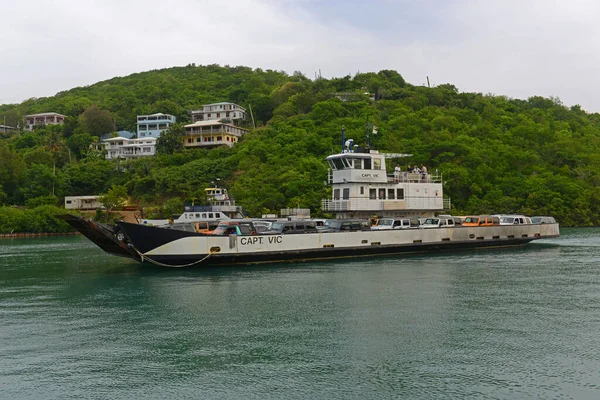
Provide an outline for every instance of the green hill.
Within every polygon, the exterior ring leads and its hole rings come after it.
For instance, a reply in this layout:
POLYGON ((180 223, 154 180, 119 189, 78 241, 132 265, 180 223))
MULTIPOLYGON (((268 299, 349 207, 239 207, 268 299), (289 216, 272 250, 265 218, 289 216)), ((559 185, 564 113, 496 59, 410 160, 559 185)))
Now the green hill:
POLYGON ((365 143, 366 122, 378 126, 378 134, 371 137, 373 146, 382 151, 410 153, 414 155, 405 163, 426 165, 430 171, 438 170, 444 174, 445 194, 453 199, 453 214, 482 213, 516 213, 553 215, 564 225, 598 225, 600 221, 600 115, 587 113, 578 106, 567 108, 557 99, 537 97, 522 100, 477 93, 461 93, 450 83, 432 88, 409 85, 398 72, 388 70, 339 78, 311 80, 297 73, 290 76, 282 72, 257 70, 244 67, 190 66, 138 73, 59 93, 52 97, 28 100, 20 104, 0 106, 0 120, 6 117, 7 125, 19 124, 23 115, 51 111, 67 115, 65 126, 40 129, 34 132, 6 134, 0 142, 0 204, 34 206, 62 200, 62 196, 106 193, 112 185, 125 185, 132 200, 142 205, 179 207, 182 201, 202 198, 203 189, 218 178, 251 216, 299 206, 319 210, 321 198, 330 197, 324 182, 328 173, 323 157, 340 148, 340 130, 345 125, 346 138, 365 143), (161 155, 125 162, 107 161, 87 148, 96 135, 112 130, 135 130, 136 115, 161 112, 175 115, 181 123, 189 121, 189 111, 204 104, 228 100, 252 109, 257 127, 233 148, 175 151, 172 155, 167 147, 161 155), (364 93, 375 93, 374 102, 364 93))

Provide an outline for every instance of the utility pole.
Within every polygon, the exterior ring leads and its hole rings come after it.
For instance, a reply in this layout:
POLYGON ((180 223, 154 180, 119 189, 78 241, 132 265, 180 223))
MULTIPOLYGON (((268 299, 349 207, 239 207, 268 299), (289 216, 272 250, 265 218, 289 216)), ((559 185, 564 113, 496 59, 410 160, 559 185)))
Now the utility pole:
POLYGON ((370 130, 372 129, 373 125, 372 123, 369 123, 369 116, 367 113, 365 128, 366 126, 366 133, 367 145, 367 149, 371 150, 370 149, 370 130))
POLYGON ((251 116, 254 129, 256 129, 255 121, 253 115, 251 104, 249 104, 249 108, 251 116))

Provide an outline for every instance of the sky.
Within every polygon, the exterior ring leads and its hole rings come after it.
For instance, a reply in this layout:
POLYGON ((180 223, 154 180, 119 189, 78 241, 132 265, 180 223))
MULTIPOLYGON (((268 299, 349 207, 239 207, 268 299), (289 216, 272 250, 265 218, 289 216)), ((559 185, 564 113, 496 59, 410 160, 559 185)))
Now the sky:
POLYGON ((387 69, 396 70, 412 85, 425 85, 428 77, 432 85, 451 83, 462 92, 478 92, 524 99, 532 96, 557 97, 567 106, 578 104, 587 112, 600 112, 600 72, 600 1, 594 0, 224 0, 51 0, 24 0, 3 3, 0 39, 0 103, 18 103, 29 98, 53 96, 58 92, 137 72, 176 66, 215 64, 301 72, 311 79, 318 73, 329 78, 387 69))

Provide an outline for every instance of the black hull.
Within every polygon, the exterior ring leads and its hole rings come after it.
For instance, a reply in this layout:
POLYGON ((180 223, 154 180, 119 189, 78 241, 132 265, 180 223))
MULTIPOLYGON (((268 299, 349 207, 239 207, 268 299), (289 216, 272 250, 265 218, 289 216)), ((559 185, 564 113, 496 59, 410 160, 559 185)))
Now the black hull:
POLYGON ((532 238, 524 238, 520 239, 492 240, 478 240, 431 243, 422 243, 388 246, 378 246, 355 248, 326 248, 294 251, 266 252, 246 254, 218 254, 170 255, 159 255, 143 257, 142 262, 171 267, 194 266, 198 267, 259 264, 286 262, 302 262, 351 258, 359 258, 375 256, 392 256, 404 254, 435 253, 457 251, 471 249, 482 249, 516 247, 525 245, 534 239, 532 238))
POLYGON ((107 253, 123 257, 131 258, 139 261, 140 259, 136 252, 125 243, 116 239, 114 232, 114 226, 105 224, 81 217, 68 214, 58 215, 56 216, 62 219, 107 253))
POLYGON ((169 229, 165 229, 150 225, 129 223, 121 221, 117 223, 118 228, 122 230, 129 239, 136 244, 136 247, 142 254, 160 246, 186 237, 201 236, 207 236, 207 234, 169 229))

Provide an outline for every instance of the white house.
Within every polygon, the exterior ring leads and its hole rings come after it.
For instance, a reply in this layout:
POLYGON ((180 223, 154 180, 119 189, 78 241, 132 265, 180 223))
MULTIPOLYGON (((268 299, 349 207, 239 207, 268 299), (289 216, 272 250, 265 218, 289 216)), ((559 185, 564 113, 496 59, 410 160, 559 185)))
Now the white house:
POLYGON ((65 209, 78 209, 82 210, 95 209, 99 208, 103 205, 97 200, 99 196, 95 195, 90 195, 86 196, 65 196, 65 209))
POLYGON ((17 130, 17 128, 15 127, 5 125, 1 124, 0 125, 0 132, 3 133, 7 133, 12 132, 17 130))
POLYGON ((235 124, 238 121, 246 119, 247 116, 245 108, 242 107, 234 103, 226 102, 219 102, 221 103, 205 104, 201 110, 195 110, 191 111, 192 122, 205 121, 210 121, 229 120, 235 124))
POLYGON ((50 112, 46 113, 43 113, 23 116, 24 122, 24 129, 28 131, 32 131, 35 126, 44 126, 51 125, 64 124, 65 116, 54 112, 50 112))
POLYGON ((116 137, 103 140, 102 143, 106 151, 106 159, 116 159, 114 158, 129 159, 147 156, 153 156, 156 152, 156 138, 152 137, 129 139, 122 137, 116 137))

